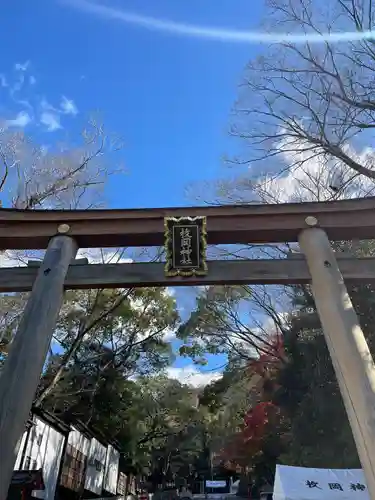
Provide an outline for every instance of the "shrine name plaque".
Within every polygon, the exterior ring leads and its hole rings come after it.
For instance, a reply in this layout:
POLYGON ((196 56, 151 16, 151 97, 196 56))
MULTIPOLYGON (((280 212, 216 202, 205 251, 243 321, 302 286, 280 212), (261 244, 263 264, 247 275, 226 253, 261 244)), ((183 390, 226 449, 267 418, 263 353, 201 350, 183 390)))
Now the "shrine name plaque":
POLYGON ((185 217, 181 218, 167 217, 164 219, 165 237, 165 250, 166 254, 165 275, 170 277, 177 276, 199 276, 206 275, 208 271, 206 260, 206 249, 207 245, 206 238, 206 217, 185 217))

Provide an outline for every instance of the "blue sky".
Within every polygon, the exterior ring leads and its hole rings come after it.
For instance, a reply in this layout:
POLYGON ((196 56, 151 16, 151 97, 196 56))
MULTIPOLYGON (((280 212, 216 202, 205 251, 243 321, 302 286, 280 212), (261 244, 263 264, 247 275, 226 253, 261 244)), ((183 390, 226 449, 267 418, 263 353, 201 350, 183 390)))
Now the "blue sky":
MULTIPOLYGON (((54 144, 66 131, 72 136, 79 131, 86 117, 98 109, 106 126, 124 139, 125 147, 121 155, 128 171, 127 175, 110 180, 107 189, 108 206, 122 208, 194 205, 195 200, 186 196, 186 188, 190 183, 211 180, 229 174, 220 158, 234 148, 227 135, 230 122, 230 113, 246 62, 259 51, 260 45, 234 43, 173 34, 148 29, 78 8, 79 1, 37 0, 19 1, 5 3, 2 8, 0 38, 1 54, 0 65, 0 118, 7 120, 9 125, 23 125, 25 130, 43 144, 54 144)), ((264 0, 172 0, 103 0, 103 5, 121 13, 125 12, 188 24, 247 30, 257 30, 263 13, 264 0)), ((222 364, 222 360, 216 359, 209 363, 207 370, 222 364)), ((177 365, 189 364, 189 360, 178 360, 177 365)))

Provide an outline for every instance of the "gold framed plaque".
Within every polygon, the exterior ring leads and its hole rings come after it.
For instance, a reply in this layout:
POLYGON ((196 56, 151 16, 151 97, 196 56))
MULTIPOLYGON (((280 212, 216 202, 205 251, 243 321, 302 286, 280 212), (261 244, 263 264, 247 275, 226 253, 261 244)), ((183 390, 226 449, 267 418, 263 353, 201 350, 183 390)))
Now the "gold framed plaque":
POLYGON ((208 270, 206 260, 207 238, 206 223, 206 216, 198 217, 180 217, 182 218, 166 217, 164 220, 164 229, 166 258, 165 271, 165 276, 202 276, 207 274, 208 270))

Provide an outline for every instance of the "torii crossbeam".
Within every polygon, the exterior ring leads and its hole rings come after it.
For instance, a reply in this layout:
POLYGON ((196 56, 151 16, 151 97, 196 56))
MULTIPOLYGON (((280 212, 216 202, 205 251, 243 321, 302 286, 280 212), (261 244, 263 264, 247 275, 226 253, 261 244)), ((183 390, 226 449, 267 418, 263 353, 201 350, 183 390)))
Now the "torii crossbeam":
POLYGON ((330 240, 370 239, 375 237, 375 197, 358 200, 348 200, 342 201, 263 205, 241 205, 122 210, 79 210, 73 211, 0 209, 0 250, 11 249, 45 249, 51 238, 58 233, 59 225, 69 225, 67 232, 76 242, 79 248, 160 246, 164 244, 164 217, 207 216, 208 244, 234 244, 296 242, 300 234, 306 227, 306 217, 315 217, 318 221, 318 226, 324 228, 330 240))
MULTIPOLYGON (((50 211, 25 211, 0 209, 0 250, 13 249, 47 249, 44 259, 39 268, 0 269, 0 291, 32 290, 0 379, 0 500, 6 497, 15 461, 17 444, 23 431, 40 377, 63 298, 64 287, 115 287, 211 284, 220 283, 300 283, 311 282, 318 311, 364 471, 371 498, 375 500, 375 367, 329 240, 375 239, 375 197, 365 199, 314 203, 269 205, 242 205, 124 210, 50 211), (78 248, 161 246, 164 240, 164 217, 183 217, 207 216, 207 244, 252 244, 298 242, 306 259, 271 261, 218 262, 209 264, 208 275, 194 278, 163 278, 161 264, 132 264, 127 267, 71 266, 78 248)), ((347 279, 373 281, 375 276, 374 259, 349 259, 344 257, 338 260, 343 273, 347 279)))

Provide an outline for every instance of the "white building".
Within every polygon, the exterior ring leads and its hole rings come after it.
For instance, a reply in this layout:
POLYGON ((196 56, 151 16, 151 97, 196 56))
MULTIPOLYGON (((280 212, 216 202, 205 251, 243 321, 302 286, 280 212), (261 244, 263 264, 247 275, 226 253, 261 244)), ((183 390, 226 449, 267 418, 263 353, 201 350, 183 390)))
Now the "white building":
POLYGON ((119 468, 120 452, 115 448, 111 445, 108 445, 106 457, 105 469, 103 487, 104 491, 114 495, 118 494, 120 476, 119 478, 119 468))
POLYGON ((91 437, 86 433, 74 426, 72 426, 69 433, 68 440, 63 459, 60 480, 60 485, 62 492, 61 496, 64 497, 64 491, 67 490, 79 496, 84 491, 87 463, 89 455, 91 437))
POLYGON ((104 476, 106 460, 107 448, 97 440, 94 438, 92 438, 90 444, 86 473, 85 478, 85 489, 89 491, 98 495, 101 494, 103 487, 104 476))
POLYGON ((65 446, 66 441, 69 433, 69 427, 46 412, 40 412, 40 415, 33 414, 28 427, 23 436, 21 442, 15 466, 15 470, 37 470, 42 469, 43 478, 46 489, 42 492, 35 493, 36 496, 41 496, 47 500, 54 500, 59 477, 60 467, 65 446))
POLYGON ((44 491, 34 492, 35 496, 46 500, 83 498, 108 497, 124 494, 124 485, 126 478, 119 470, 120 453, 113 445, 105 443, 84 426, 78 423, 70 427, 49 413, 38 410, 32 417, 21 441, 15 466, 15 470, 42 470, 45 487, 44 491))

